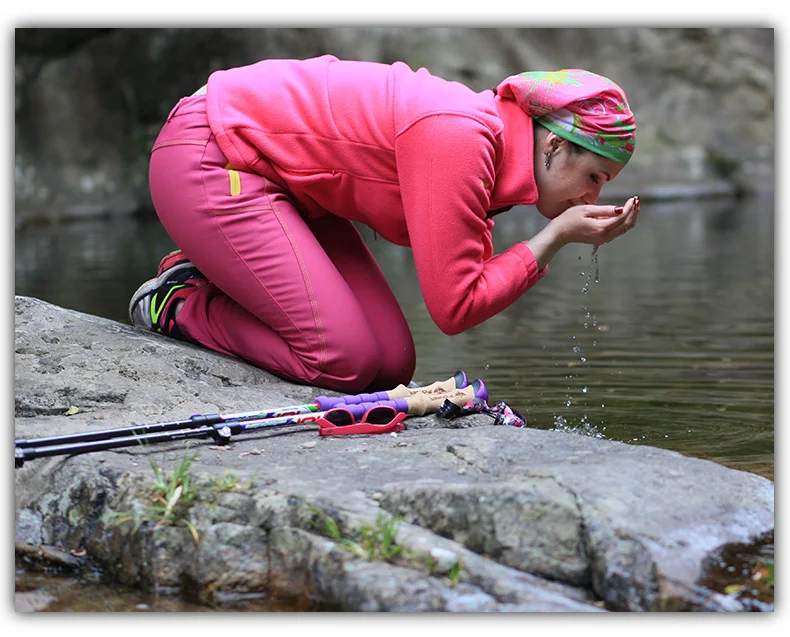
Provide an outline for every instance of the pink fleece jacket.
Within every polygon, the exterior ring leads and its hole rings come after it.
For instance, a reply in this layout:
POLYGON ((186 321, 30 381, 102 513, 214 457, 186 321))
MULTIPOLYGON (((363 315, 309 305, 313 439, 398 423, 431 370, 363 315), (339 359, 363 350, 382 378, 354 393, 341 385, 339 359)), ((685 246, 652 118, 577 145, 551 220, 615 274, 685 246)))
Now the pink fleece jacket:
POLYGON ((308 218, 329 213, 363 223, 391 242, 412 248, 422 294, 431 317, 443 332, 454 335, 477 325, 509 306, 546 274, 546 268, 539 270, 533 253, 521 242, 494 256, 491 232, 494 222, 485 218, 488 211, 538 201, 534 177, 532 120, 514 102, 494 96, 492 91, 477 93, 462 84, 435 77, 424 69, 413 71, 406 65, 343 61, 328 55, 308 60, 267 60, 251 65, 212 73, 207 84, 208 122, 224 154, 235 169, 261 174, 288 189, 308 218))

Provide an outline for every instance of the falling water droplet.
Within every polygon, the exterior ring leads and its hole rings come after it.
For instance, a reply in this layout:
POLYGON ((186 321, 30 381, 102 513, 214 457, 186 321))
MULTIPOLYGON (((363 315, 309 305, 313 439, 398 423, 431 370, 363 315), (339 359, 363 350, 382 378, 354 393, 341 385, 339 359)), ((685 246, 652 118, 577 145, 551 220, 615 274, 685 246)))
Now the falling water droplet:
MULTIPOLYGON (((582 289, 582 293, 586 295, 589 292, 590 284, 594 277, 595 284, 599 282, 598 252, 599 246, 593 246, 591 257, 591 266, 592 270, 588 276, 582 289)), ((583 271, 581 274, 584 275, 583 271)))
POLYGON ((593 247, 592 254, 592 263, 594 267, 595 277, 594 279, 595 283, 599 283, 599 275, 598 256, 598 252, 599 246, 597 245, 593 247))

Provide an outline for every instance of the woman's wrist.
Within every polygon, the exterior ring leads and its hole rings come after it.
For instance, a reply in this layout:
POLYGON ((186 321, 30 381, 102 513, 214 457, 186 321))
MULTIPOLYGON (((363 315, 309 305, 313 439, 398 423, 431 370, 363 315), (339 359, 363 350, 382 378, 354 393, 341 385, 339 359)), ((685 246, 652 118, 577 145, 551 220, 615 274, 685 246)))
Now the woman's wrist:
POLYGON ((529 247, 536 259, 539 269, 542 269, 567 242, 564 237, 560 224, 554 222, 557 220, 552 220, 537 235, 523 243, 529 247))

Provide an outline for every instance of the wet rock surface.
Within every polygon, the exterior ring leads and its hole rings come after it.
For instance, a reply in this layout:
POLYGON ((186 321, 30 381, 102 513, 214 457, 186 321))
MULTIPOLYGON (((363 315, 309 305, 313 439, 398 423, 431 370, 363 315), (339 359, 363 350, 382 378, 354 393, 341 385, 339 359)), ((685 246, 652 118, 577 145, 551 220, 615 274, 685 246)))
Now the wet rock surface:
MULTIPOLYGON (((449 422, 430 415, 406 419, 406 431, 396 434, 320 438, 312 425, 238 435, 222 447, 207 439, 30 460, 15 471, 16 543, 27 547, 56 546, 67 555, 77 555, 121 583, 212 605, 256 596, 284 600, 297 610, 501 612, 600 612, 606 610, 746 610, 742 602, 698 586, 706 558, 730 543, 747 543, 774 528, 774 483, 762 477, 668 451, 559 432, 494 426, 485 415, 449 422), (187 456, 196 456, 189 471, 191 501, 173 499, 184 521, 160 525, 142 515, 151 504, 152 462, 169 476, 187 456), (393 543, 387 553, 386 521, 395 518, 393 543)), ((26 438, 188 418, 193 414, 228 414, 306 403, 328 391, 287 383, 243 362, 112 321, 64 309, 30 297, 15 297, 15 438, 26 438)))

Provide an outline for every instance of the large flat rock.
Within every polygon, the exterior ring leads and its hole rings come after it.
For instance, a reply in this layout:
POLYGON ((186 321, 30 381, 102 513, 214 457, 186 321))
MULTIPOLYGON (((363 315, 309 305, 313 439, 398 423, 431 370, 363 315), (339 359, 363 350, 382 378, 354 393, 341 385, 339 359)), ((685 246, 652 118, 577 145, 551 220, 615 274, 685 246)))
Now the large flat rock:
MULTIPOLYGON (((768 479, 674 452, 559 432, 494 426, 484 415, 449 422, 432 415, 407 419, 404 433, 322 439, 311 426, 241 434, 222 447, 209 440, 181 441, 85 454, 34 459, 15 471, 16 541, 30 545, 45 544, 86 551, 88 559, 118 581, 217 604, 260 595, 287 601, 296 608, 389 611, 462 611, 744 610, 739 601, 699 587, 705 560, 727 544, 751 542, 774 527, 774 487, 768 479), (191 467, 200 491, 186 515, 199 540, 185 526, 117 524, 106 514, 140 509, 153 477, 151 460, 168 471, 188 453, 198 456, 191 467), (389 560, 360 558, 330 535, 318 510, 327 513, 347 537, 397 515, 397 543, 403 549, 389 560)), ((15 437, 24 438, 186 418, 195 413, 237 413, 309 402, 328 391, 288 383, 240 361, 114 322, 17 295, 15 302, 15 437)))

